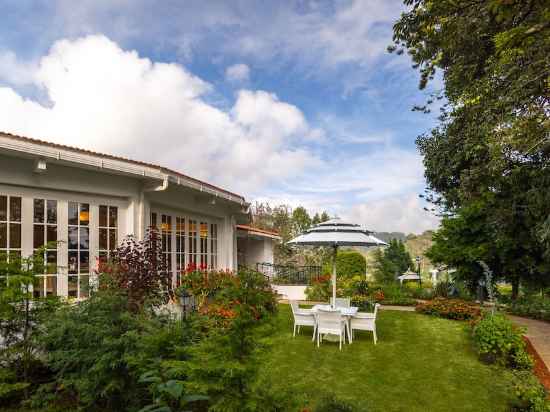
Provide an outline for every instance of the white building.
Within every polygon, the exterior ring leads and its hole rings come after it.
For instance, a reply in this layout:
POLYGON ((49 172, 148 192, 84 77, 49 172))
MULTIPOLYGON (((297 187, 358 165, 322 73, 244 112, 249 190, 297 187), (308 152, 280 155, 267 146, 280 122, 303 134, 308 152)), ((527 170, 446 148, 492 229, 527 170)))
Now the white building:
MULTIPOLYGON (((47 242, 56 241, 58 246, 46 252, 51 273, 45 273, 35 287, 34 293, 38 295, 55 295, 83 298, 87 296, 89 284, 93 279, 98 258, 107 255, 125 236, 132 234, 141 240, 148 226, 154 225, 158 227, 162 236, 163 249, 175 284, 179 274, 189 263, 222 269, 237 269, 237 224, 245 225, 250 222, 249 206, 244 197, 160 166, 46 142, 0 132, 0 255, 14 253, 26 257, 47 242)), ((258 262, 272 262, 274 234, 257 234, 243 226, 239 233, 247 266, 253 266, 258 262), (251 244, 255 247, 248 252, 246 247, 251 244)))

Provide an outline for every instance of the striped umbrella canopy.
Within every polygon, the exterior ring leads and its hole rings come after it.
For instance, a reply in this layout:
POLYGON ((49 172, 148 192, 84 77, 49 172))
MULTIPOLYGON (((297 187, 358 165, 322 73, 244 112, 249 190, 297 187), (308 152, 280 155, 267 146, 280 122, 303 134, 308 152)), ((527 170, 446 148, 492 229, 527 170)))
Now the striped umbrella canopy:
POLYGON ((357 224, 345 222, 337 218, 335 218, 312 227, 300 235, 288 242, 289 245, 314 246, 329 246, 333 248, 332 281, 333 306, 336 300, 336 258, 338 247, 343 246, 360 246, 364 247, 381 246, 387 246, 387 243, 373 236, 372 232, 357 224))

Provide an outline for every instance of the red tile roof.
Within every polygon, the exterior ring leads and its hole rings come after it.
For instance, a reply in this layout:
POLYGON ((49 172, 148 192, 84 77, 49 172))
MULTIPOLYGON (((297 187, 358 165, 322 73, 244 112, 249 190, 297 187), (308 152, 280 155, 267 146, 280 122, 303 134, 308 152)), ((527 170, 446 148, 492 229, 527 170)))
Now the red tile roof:
POLYGON ((139 161, 117 156, 96 152, 71 146, 54 143, 38 139, 22 136, 0 131, 0 136, 4 136, 24 142, 32 143, 75 152, 95 156, 101 156, 112 160, 121 161, 138 165, 159 169, 163 173, 176 175, 213 189, 239 198, 245 201, 243 196, 218 187, 209 183, 197 179, 173 170, 155 164, 139 161))

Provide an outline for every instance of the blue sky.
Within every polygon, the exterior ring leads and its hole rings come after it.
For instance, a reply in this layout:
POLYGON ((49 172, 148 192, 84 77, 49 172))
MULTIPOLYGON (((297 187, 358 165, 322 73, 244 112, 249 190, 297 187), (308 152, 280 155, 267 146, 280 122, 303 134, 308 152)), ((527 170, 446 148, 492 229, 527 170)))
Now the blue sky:
POLYGON ((424 186, 422 163, 414 144, 416 136, 429 130, 435 123, 435 115, 425 115, 410 111, 413 105, 423 103, 429 91, 418 91, 418 75, 410 66, 409 57, 390 55, 385 50, 391 42, 392 25, 403 10, 401 2, 392 0, 302 1, 169 1, 157 2, 141 0, 50 1, 0 0, 4 23, 0 27, 0 113, 0 130, 155 162, 242 193, 247 199, 306 206, 311 211, 328 210, 331 214, 353 219, 375 230, 418 232, 435 227, 438 219, 426 213, 418 196, 424 186))

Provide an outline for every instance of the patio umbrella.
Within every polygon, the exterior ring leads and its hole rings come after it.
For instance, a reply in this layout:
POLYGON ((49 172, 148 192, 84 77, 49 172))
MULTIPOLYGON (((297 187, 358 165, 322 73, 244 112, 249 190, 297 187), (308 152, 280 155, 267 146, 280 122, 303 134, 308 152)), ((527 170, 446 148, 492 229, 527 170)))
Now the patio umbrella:
POLYGON ((336 298, 336 258, 338 247, 343 246, 360 246, 364 247, 377 246, 387 246, 387 243, 373 236, 371 231, 369 231, 357 224, 345 222, 339 219, 332 219, 314 226, 287 243, 291 245, 316 246, 329 246, 333 248, 332 271, 332 284, 333 306, 336 298))

